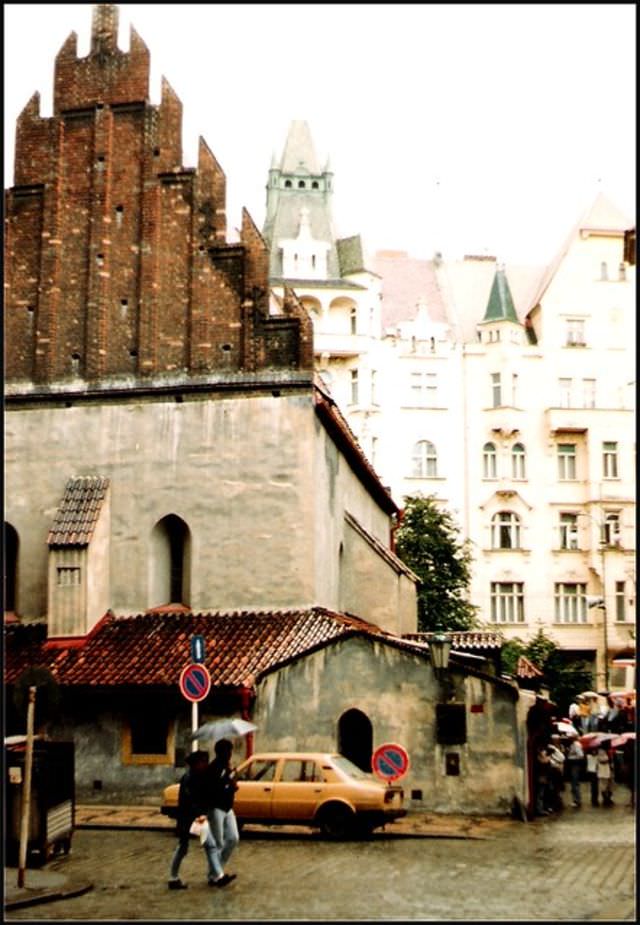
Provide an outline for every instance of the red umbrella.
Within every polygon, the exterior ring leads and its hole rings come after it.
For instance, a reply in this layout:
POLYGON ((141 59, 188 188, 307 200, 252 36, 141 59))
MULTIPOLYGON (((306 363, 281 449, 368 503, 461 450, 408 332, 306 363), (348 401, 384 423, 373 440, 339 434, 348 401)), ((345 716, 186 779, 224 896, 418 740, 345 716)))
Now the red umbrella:
POLYGON ((610 747, 614 748, 618 748, 624 746, 626 742, 630 740, 635 741, 636 737, 636 732, 627 732, 616 736, 610 743, 610 747))
POLYGON ((592 732, 582 735, 579 739, 580 743, 584 749, 589 749, 598 747, 602 744, 605 743, 609 744, 611 740, 617 738, 616 734, 600 732, 592 732))

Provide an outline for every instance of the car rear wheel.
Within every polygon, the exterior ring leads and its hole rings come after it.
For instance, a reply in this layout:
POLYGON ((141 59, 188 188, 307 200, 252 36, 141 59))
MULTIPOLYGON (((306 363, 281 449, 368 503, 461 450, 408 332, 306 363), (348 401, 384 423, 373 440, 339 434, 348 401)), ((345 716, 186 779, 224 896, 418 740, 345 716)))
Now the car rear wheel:
POLYGON ((318 817, 318 823, 323 834, 327 837, 333 839, 342 839, 347 837, 354 832, 355 814, 347 807, 341 804, 334 804, 323 808, 318 817))

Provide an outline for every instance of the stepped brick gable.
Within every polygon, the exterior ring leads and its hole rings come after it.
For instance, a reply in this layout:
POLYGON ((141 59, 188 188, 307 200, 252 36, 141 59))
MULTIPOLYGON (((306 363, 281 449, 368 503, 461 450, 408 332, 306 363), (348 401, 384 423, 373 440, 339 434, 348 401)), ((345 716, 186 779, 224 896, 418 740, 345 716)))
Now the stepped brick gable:
POLYGON ((39 96, 36 92, 17 119, 15 185, 6 193, 5 296, 6 379, 11 384, 25 383, 42 389, 70 381, 138 380, 161 376, 181 377, 204 376, 211 372, 255 371, 266 368, 311 369, 311 322, 293 297, 288 300, 286 316, 269 316, 268 250, 249 216, 244 213, 240 243, 227 243, 225 174, 204 140, 200 139, 197 169, 182 166, 181 136, 182 104, 163 77, 160 105, 149 104, 149 51, 132 28, 129 52, 117 49, 118 7, 103 3, 94 7, 90 53, 78 59, 76 33, 70 33, 55 60, 53 117, 41 118, 39 96))

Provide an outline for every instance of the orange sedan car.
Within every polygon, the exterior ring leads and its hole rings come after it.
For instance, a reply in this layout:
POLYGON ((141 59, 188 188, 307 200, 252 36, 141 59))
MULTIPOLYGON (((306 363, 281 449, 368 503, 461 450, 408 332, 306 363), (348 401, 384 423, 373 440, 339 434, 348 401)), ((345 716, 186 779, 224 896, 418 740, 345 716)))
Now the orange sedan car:
MULTIPOLYGON (((342 755, 335 753, 303 752, 269 753, 255 754, 236 768, 238 786, 233 807, 239 823, 256 823, 268 825, 297 824, 318 827, 327 837, 336 838, 370 834, 374 829, 407 814, 403 804, 404 795, 401 787, 382 784, 371 774, 363 771, 342 755)), ((172 818, 176 816, 179 784, 174 784, 164 788, 161 812, 172 818)))

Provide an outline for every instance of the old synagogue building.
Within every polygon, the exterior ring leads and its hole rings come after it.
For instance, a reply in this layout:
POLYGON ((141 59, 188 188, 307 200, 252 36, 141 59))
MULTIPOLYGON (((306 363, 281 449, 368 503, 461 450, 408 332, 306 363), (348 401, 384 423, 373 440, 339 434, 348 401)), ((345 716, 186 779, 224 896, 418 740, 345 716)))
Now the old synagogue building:
MULTIPOLYGON (((327 384, 314 368, 314 331, 310 313, 271 261, 268 245, 245 210, 239 242, 227 240, 225 174, 203 138, 196 168, 183 167, 180 141, 182 104, 164 78, 159 106, 149 103, 149 50, 132 28, 129 52, 117 48, 118 7, 104 3, 94 7, 89 54, 79 58, 75 32, 64 42, 55 60, 53 115, 43 118, 36 92, 17 121, 14 185, 5 192, 5 536, 6 540, 5 639, 9 732, 25 730, 11 693, 37 670, 60 693, 41 730, 75 742, 78 794, 108 800, 156 793, 180 774, 191 731, 191 707, 177 687, 195 633, 204 637, 212 693, 200 704, 200 716, 241 715, 257 722, 254 749, 336 749, 368 768, 373 748, 385 741, 402 741, 412 757, 405 794, 417 806, 507 812, 515 798, 526 800, 526 748, 521 697, 516 685, 493 674, 482 660, 452 654, 446 705, 426 645, 406 638, 416 631, 416 578, 393 552, 392 530, 400 509, 360 446, 327 384)), ((350 280, 353 294, 362 286, 356 240, 304 255, 304 259, 350 280)))

